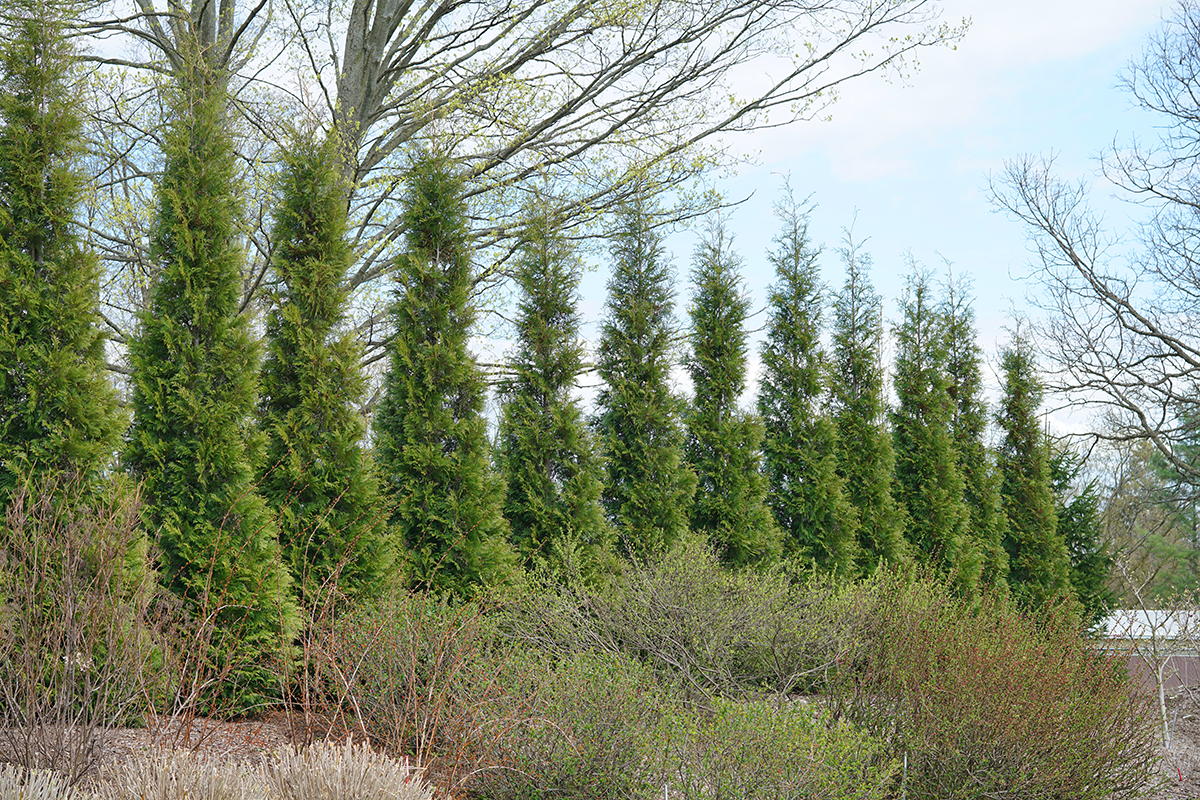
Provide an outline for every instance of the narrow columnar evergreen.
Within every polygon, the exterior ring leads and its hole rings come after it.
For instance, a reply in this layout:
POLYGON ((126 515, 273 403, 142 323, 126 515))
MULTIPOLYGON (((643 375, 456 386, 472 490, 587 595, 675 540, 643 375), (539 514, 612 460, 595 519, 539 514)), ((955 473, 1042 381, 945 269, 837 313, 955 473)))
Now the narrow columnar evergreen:
POLYGON ((858 511, 858 570, 868 575, 882 565, 898 565, 908 560, 904 512, 894 499, 895 461, 891 432, 888 428, 882 361, 882 301, 869 280, 870 254, 860 252, 849 234, 840 252, 846 268, 846 281, 834 300, 830 383, 834 420, 839 438, 838 473, 845 482, 847 498, 858 511))
POLYGON ((599 503, 604 473, 592 432, 586 426, 579 401, 574 395, 577 379, 583 370, 584 347, 579 335, 578 286, 583 269, 573 249, 546 217, 533 210, 521 239, 515 277, 520 290, 516 323, 517 347, 508 364, 513 376, 500 387, 502 403, 499 431, 499 462, 507 488, 504 511, 512 532, 512 541, 528 564, 543 565, 559 576, 593 576, 610 566, 611 532, 599 503))
POLYGON ((333 147, 317 145, 310 136, 297 135, 285 154, 280 203, 276 212, 272 268, 280 284, 271 296, 259 418, 267 443, 260 490, 277 514, 283 559, 297 583, 303 605, 309 608, 340 595, 352 597, 379 592, 396 559, 372 458, 362 448, 367 425, 357 408, 366 387, 360 368, 361 348, 345 321, 347 298, 342 284, 351 255, 344 238, 347 213, 333 147))
POLYGON ((750 302, 741 289, 740 260, 733 251, 721 219, 714 221, 696 249, 692 276, 694 292, 691 308, 690 354, 687 363, 694 389, 694 402, 688 418, 685 455, 699 482, 690 517, 691 529, 708 537, 728 564, 741 565, 771 561, 779 556, 780 532, 766 503, 767 482, 761 468, 760 450, 764 433, 761 420, 740 410, 738 401, 745 388, 748 344, 745 324, 750 302))
POLYGON ((1106 545, 1100 510, 1100 495, 1095 479, 1079 487, 1079 479, 1085 463, 1077 453, 1064 446, 1053 447, 1050 464, 1052 490, 1055 496, 1058 531, 1062 536, 1070 558, 1070 582, 1076 598, 1080 603, 1085 624, 1097 624, 1106 614, 1117 606, 1118 596, 1106 585, 1115 562, 1106 545))
POLYGON ((1001 365, 1004 377, 1001 404, 995 419, 1004 434, 998 461, 1002 478, 1001 497, 1008 523, 1004 543, 1009 559, 1008 583, 1015 597, 1025 608, 1038 608, 1070 590, 1070 558, 1058 524, 1047 439, 1038 418, 1043 390, 1036 368, 1031 341, 1018 330, 1001 354, 1001 365))
POLYGON ((983 555, 981 580, 988 585, 1004 586, 1008 570, 1008 558, 1003 543, 1006 521, 1001 506, 999 477, 994 456, 985 443, 989 410, 982 394, 981 350, 978 344, 974 313, 966 280, 948 280, 943 312, 946 318, 948 391, 954 404, 951 431, 964 483, 964 499, 969 513, 968 534, 983 555))
POLYGON ((405 547, 414 585, 468 595, 507 579, 514 555, 507 541, 508 528, 501 514, 504 486, 492 469, 484 416, 484 378, 467 346, 475 315, 469 296, 473 279, 469 231, 463 193, 463 180, 451 158, 442 154, 417 153, 407 171, 403 213, 407 247, 395 265, 397 290, 391 314, 393 334, 389 347, 390 362, 374 424, 376 447, 384 489, 394 504, 392 521, 405 547))
POLYGON ((688 530, 688 516, 697 480, 683 456, 684 431, 681 416, 684 402, 670 390, 670 372, 674 362, 676 329, 673 314, 672 270, 664 252, 660 234, 654 227, 648 198, 638 196, 619 211, 611 246, 613 269, 598 353, 597 369, 604 384, 598 396, 596 427, 606 459, 606 482, 602 497, 607 517, 615 527, 622 554, 638 560, 658 556, 688 530))
POLYGON ((901 301, 902 321, 893 329, 897 348, 893 381, 898 402, 891 415, 896 458, 897 498, 908 514, 906 533, 914 557, 952 580, 960 593, 971 594, 977 590, 982 570, 982 554, 969 535, 970 512, 963 499, 965 487, 951 430, 955 405, 949 394, 946 319, 934 297, 930 273, 913 263, 901 301))
POLYGON ((256 404, 258 352, 239 304, 243 254, 237 244, 239 206, 235 194, 235 162, 222 77, 196 65, 185 72, 170 99, 174 110, 165 134, 165 167, 157 188, 158 212, 150 248, 159 271, 148 308, 141 316, 138 334, 130 341, 133 423, 125 456, 126 466, 143 485, 145 519, 159 538, 162 580, 197 619, 212 612, 222 633, 215 645, 214 658, 236 664, 237 673, 229 688, 245 703, 254 702, 254 693, 278 687, 278 658, 297 627, 290 577, 281 563, 273 516, 254 486, 258 474, 252 451, 258 438, 252 416, 256 404))
POLYGON ((783 533, 785 554, 815 562, 821 569, 847 574, 853 571, 858 554, 858 513, 845 494, 845 479, 837 472, 840 449, 837 431, 828 406, 829 368, 820 342, 824 299, 817 260, 820 252, 810 244, 806 215, 789 193, 775 210, 783 226, 768 257, 775 270, 776 280, 769 290, 767 333, 761 356, 763 372, 758 397, 758 408, 766 429, 763 445, 763 459, 769 482, 768 503, 783 533))
POLYGON ((66 30, 66 8, 50 2, 11 0, 0 13, 0 274, 0 513, 20 478, 66 471, 86 480, 111 463, 124 424, 105 373, 105 339, 98 326, 99 260, 80 243, 73 221, 81 192, 77 162, 81 153, 79 107, 72 84, 75 57, 66 30))

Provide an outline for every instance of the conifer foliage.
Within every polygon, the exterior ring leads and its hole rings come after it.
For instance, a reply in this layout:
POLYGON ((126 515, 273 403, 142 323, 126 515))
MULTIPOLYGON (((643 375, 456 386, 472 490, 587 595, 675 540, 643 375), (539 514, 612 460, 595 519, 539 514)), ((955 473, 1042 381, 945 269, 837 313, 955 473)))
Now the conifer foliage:
POLYGON ((0 12, 0 323, 0 510, 4 506, 22 474, 67 471, 88 477, 109 463, 117 447, 122 421, 105 374, 104 338, 98 327, 98 260, 82 246, 73 224, 81 186, 75 161, 80 154, 80 122, 70 84, 74 57, 65 29, 65 9, 55 3, 12 0, 0 12))
POLYGON ((141 315, 139 333, 131 342, 133 424, 125 456, 127 467, 144 484, 145 518, 159 536, 163 581, 195 611, 214 614, 225 636, 217 642, 217 658, 239 662, 239 692, 277 686, 277 665, 272 660, 297 627, 288 574, 281 564, 273 516, 253 484, 258 474, 250 445, 257 440, 252 414, 256 404, 258 352, 245 315, 238 313, 242 254, 236 243, 239 210, 234 191, 235 163, 226 110, 225 84, 196 58, 171 98, 175 114, 165 133, 165 168, 157 188, 158 212, 152 239, 152 254, 159 269, 148 309, 141 315))
POLYGON ((815 562, 821 569, 849 574, 857 557, 857 512, 845 495, 845 479, 838 473, 839 439, 827 406, 828 366, 820 340, 824 299, 817 260, 819 252, 809 241, 806 216, 789 193, 776 210, 783 227, 775 239, 776 249, 767 255, 777 277, 768 294, 769 314, 767 336, 762 352, 763 371, 757 404, 766 429, 763 447, 765 469, 769 482, 769 505, 783 533, 785 553, 815 562))
POLYGON ((1031 341, 1018 329, 1009 345, 1002 350, 1001 361, 1003 375, 1002 400, 995 419, 1004 434, 998 460, 1002 480, 1001 497, 1008 523, 1004 543, 1009 559, 1009 585, 1018 601, 1027 608, 1041 607, 1070 589, 1070 559, 1058 524, 1048 444, 1038 419, 1043 389, 1037 373, 1031 341))
POLYGON ((895 359, 894 386, 898 403, 891 416, 896 457, 897 498, 908 514, 906 536, 916 557, 953 581, 959 591, 967 595, 978 589, 982 568, 982 555, 969 537, 970 512, 963 500, 965 487, 951 430, 956 407, 949 393, 946 318, 935 299, 930 272, 913 263, 901 301, 902 319, 894 330, 897 350, 895 359))
POLYGON ((345 239, 346 209, 333 147, 319 145, 309 136, 297 134, 291 148, 283 154, 284 170, 274 232, 273 270, 279 282, 267 321, 267 353, 263 369, 260 423, 268 441, 260 490, 277 513, 283 558, 297 582, 306 608, 337 594, 352 596, 379 591, 396 555, 388 536, 387 517, 371 458, 361 447, 367 425, 356 407, 366 387, 359 366, 361 347, 344 323, 347 301, 342 282, 351 257, 345 239))
POLYGON ((870 255, 860 251, 849 232, 840 253, 847 272, 843 287, 834 299, 830 388, 834 420, 839 439, 838 474, 845 480, 846 496, 858 512, 858 569, 867 575, 883 564, 897 565, 907 560, 907 546, 903 534, 905 518, 893 495, 895 460, 891 433, 887 426, 882 363, 882 301, 869 280, 870 255))
POLYGON ((517 348, 508 365, 514 375, 501 386, 500 462, 507 489, 505 515, 512 529, 512 541, 528 562, 547 565, 556 574, 591 574, 602 567, 612 546, 600 503, 603 471, 595 441, 573 392, 583 366, 584 348, 580 339, 577 289, 581 274, 581 264, 567 241, 558 234, 550 219, 532 212, 522 239, 515 277, 520 290, 516 323, 517 348))
POLYGON ((407 249, 396 262, 396 298, 392 309, 393 337, 389 345, 390 363, 373 425, 383 487, 394 504, 392 520, 407 556, 415 585, 468 595, 504 579, 513 559, 502 514, 503 485, 492 470, 484 416, 484 379, 467 346, 475 315, 469 298, 473 277, 462 179, 450 157, 439 153, 416 153, 408 170, 404 212, 407 249))
POLYGON ((988 420, 987 405, 982 396, 981 355, 973 310, 965 279, 949 277, 943 311, 946 320, 948 389, 954 406, 951 427, 953 442, 958 455, 958 465, 964 481, 964 499, 969 515, 968 534, 982 555, 981 580, 989 585, 1004 585, 1008 569, 1008 558, 1003 546, 1005 518, 1001 509, 998 474, 993 455, 984 441, 988 420))
POLYGON ((1053 447, 1050 462, 1051 485, 1055 497, 1058 528, 1066 546, 1070 560, 1070 582, 1076 598, 1081 605, 1085 624, 1095 624, 1108 612, 1116 607, 1119 598, 1106 584, 1115 562, 1104 540, 1103 524, 1100 513, 1100 492, 1095 480, 1079 485, 1084 463, 1078 454, 1064 446, 1053 447))
POLYGON ((602 327, 597 367, 604 386, 598 396, 596 426, 606 459, 607 475, 603 496, 606 515, 614 526, 623 554, 636 559, 647 559, 662 553, 688 530, 688 514, 697 480, 683 458, 682 401, 672 393, 669 384, 676 331, 673 316, 672 271, 666 257, 659 232, 654 228, 649 198, 639 195, 620 210, 611 245, 613 272, 609 282, 606 316, 602 327))
POLYGON ((741 290, 740 261, 734 253, 721 220, 714 220, 697 248, 692 276, 694 289, 691 311, 690 353, 687 364, 693 383, 694 399, 687 423, 686 456, 697 477, 698 487, 691 513, 691 528, 709 537, 727 563, 738 565, 767 561, 779 556, 779 531, 765 502, 767 483, 761 469, 760 449, 764 433, 760 419, 742 412, 737 403, 745 387, 747 358, 747 333, 744 327, 750 303, 741 290))

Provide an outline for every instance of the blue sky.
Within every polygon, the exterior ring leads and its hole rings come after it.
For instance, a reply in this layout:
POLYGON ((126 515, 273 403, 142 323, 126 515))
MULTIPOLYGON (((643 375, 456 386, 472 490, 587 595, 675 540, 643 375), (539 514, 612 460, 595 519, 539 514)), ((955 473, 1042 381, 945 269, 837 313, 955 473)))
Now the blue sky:
MULTIPOLYGON (((822 262, 825 279, 836 289, 844 277, 836 253, 844 228, 853 225, 855 236, 874 260, 873 280, 885 300, 885 318, 893 320, 907 250, 920 262, 941 271, 944 257, 973 278, 982 345, 990 360, 1007 335, 1003 330, 1011 308, 1026 309, 1025 294, 1038 288, 1026 279, 1031 258, 1025 228, 992 207, 987 181, 1007 160, 1026 153, 1054 154, 1061 178, 1095 180, 1094 199, 1117 228, 1125 227, 1137 208, 1111 199, 1112 191, 1096 174, 1095 157, 1115 140, 1154 137, 1154 119, 1133 109, 1130 97, 1117 87, 1119 73, 1174 8, 1172 0, 942 0, 945 20, 971 19, 971 28, 957 48, 924 51, 920 70, 905 84, 869 77, 847 84, 828 121, 808 121, 739 137, 729 143, 740 152, 754 153, 757 162, 720 186, 732 197, 753 196, 728 217, 754 308, 761 308, 772 275, 763 250, 775 232, 772 209, 786 173, 798 198, 810 195, 815 205, 809 232, 827 250, 822 262)), ((696 236, 684 231, 667 242, 680 275, 679 314, 685 320, 687 274, 696 236)), ((585 317, 594 322, 599 316, 600 293, 585 284, 585 317)))

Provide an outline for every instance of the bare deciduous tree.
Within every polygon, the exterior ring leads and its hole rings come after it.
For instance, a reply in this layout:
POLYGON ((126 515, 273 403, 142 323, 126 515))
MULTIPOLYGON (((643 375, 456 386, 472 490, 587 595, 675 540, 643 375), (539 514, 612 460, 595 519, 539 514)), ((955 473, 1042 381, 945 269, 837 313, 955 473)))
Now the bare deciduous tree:
MULTIPOLYGON (((679 188, 726 157, 718 135, 812 117, 830 104, 843 83, 871 72, 905 71, 917 49, 957 41, 964 28, 939 22, 936 0, 672 0, 516 2, 512 0, 347 0, 338 3, 309 0, 195 0, 190 7, 176 0, 137 0, 127 14, 93 15, 81 30, 96 39, 101 91, 97 91, 96 208, 90 231, 108 262, 113 290, 109 318, 118 340, 134 322, 129 312, 153 267, 145 259, 143 184, 156 173, 158 109, 146 85, 180 70, 185 39, 195 39, 210 66, 228 72, 247 164, 247 243, 252 255, 244 285, 247 307, 260 286, 271 243, 257 224, 269 202, 269 154, 283 127, 298 117, 311 117, 341 144, 356 262, 346 278, 360 307, 359 326, 368 342, 367 361, 378 358, 378 280, 387 270, 403 232, 396 202, 402 158, 408 146, 434 137, 451 142, 469 177, 477 243, 488 265, 503 264, 511 249, 523 193, 535 179, 552 212, 577 236, 590 235, 597 215, 626 198, 633 183, 679 188), (117 52, 108 34, 121 34, 134 44, 128 52, 117 52)), ((481 268, 483 281, 500 271, 481 268)))
POLYGON ((1053 174, 1053 157, 1024 157, 1010 162, 993 186, 995 201, 1029 226, 1036 251, 1035 274, 1044 293, 1039 300, 1050 316, 1040 332, 1046 357, 1055 370, 1050 387, 1067 394, 1071 403, 1101 411, 1106 422, 1095 436, 1114 441, 1148 440, 1191 483, 1200 484, 1200 464, 1184 445, 1197 439, 1200 407, 1200 216, 1200 2, 1182 0, 1176 13, 1129 66, 1122 81, 1137 105, 1163 117, 1160 139, 1149 146, 1137 141, 1113 149, 1101 160, 1102 173, 1124 197, 1145 208, 1145 217, 1128 237, 1117 236, 1089 206, 1086 184, 1062 181, 1053 174))

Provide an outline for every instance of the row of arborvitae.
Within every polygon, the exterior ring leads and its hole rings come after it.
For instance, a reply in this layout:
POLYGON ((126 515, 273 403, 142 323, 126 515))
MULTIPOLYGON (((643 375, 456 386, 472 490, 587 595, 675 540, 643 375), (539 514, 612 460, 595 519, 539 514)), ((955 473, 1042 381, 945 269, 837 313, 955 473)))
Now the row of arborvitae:
MULTIPOLYGON (((669 388, 678 359, 671 266, 665 255, 651 196, 634 190, 612 232, 613 278, 595 366, 603 383, 590 429, 572 392, 584 366, 576 301, 580 264, 551 221, 532 213, 517 254, 518 346, 504 385, 496 469, 483 415, 485 380, 468 350, 475 281, 463 175, 449 154, 415 152, 407 177, 404 251, 397 260, 390 361, 374 420, 375 458, 364 449, 360 352, 346 319, 345 195, 333 130, 321 145, 300 132, 284 156, 271 262, 273 280, 264 370, 240 289, 243 267, 227 74, 200 50, 162 93, 171 111, 151 249, 158 272, 136 336, 128 344, 132 415, 121 463, 141 487, 143 521, 159 543, 159 578, 190 616, 215 627, 206 652, 219 673, 237 651, 242 686, 270 688, 301 624, 299 612, 326 599, 370 594, 399 572, 414 586, 468 595, 518 574, 522 563, 595 579, 613 570, 618 556, 653 560, 691 529, 711 539, 728 565, 767 565, 785 558, 844 575, 867 574, 882 564, 925 561, 967 593, 1006 581, 1028 606, 1042 605, 1074 584, 1051 484, 1048 447, 1036 423, 1039 390, 1028 346, 1019 336, 1005 357, 1006 401, 998 419, 1006 434, 997 467, 982 442, 986 422, 970 308, 959 287, 935 303, 927 274, 914 269, 897 334, 896 406, 888 423, 879 355, 883 326, 863 255, 846 248, 847 284, 836 299, 832 357, 820 348, 825 298, 803 210, 790 201, 781 207, 757 416, 738 407, 746 382, 748 303, 742 294, 737 259, 718 223, 698 248, 686 361, 696 394, 689 404, 669 388)), ((74 234, 79 123, 68 101, 72 56, 51 4, 28 2, 6 12, 0 120, 0 325, 0 500, 6 505, 21 480, 64 470, 95 479, 107 472, 123 423, 104 376, 104 340, 98 329, 96 264, 74 234)), ((1096 555, 1085 534, 1080 553, 1096 555)))

